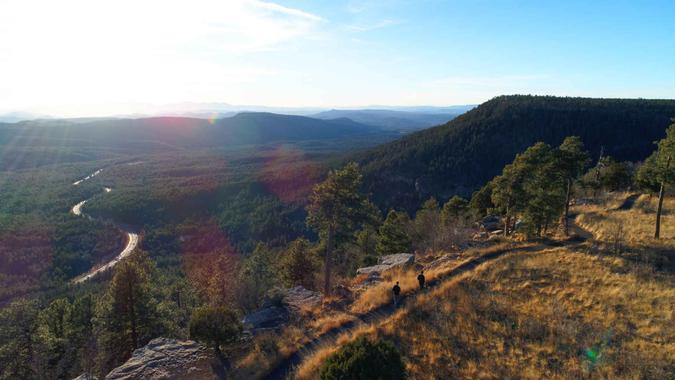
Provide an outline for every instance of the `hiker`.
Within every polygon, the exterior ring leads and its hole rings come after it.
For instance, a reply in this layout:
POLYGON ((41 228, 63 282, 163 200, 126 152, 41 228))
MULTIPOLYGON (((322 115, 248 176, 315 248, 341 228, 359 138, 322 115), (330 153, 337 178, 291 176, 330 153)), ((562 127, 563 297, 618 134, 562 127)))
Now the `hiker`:
POLYGON ((401 289, 399 285, 399 284, 398 280, 395 285, 392 289, 393 295, 393 301, 395 306, 398 306, 401 289))
POLYGON ((423 290, 425 285, 425 279, 424 272, 422 269, 420 273, 417 277, 417 279, 419 283, 420 290, 423 290))

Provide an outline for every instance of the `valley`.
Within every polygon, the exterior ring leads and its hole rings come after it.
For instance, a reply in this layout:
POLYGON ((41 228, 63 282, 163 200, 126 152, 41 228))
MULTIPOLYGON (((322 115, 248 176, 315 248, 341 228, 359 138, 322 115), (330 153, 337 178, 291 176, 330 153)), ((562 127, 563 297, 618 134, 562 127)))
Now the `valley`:
POLYGON ((509 377, 519 373, 528 378, 613 377, 663 377, 672 372, 667 299, 673 299, 673 200, 670 190, 663 197, 660 239, 651 238, 658 200, 654 141, 664 138, 671 101, 566 99, 516 96, 492 99, 443 125, 404 135, 347 120, 316 121, 312 118, 254 113, 211 122, 181 118, 72 122, 23 122, 0 129, 3 141, 0 216, 1 320, 11 327, 1 339, 2 347, 28 347, 36 353, 0 357, 11 373, 34 373, 70 379, 84 373, 114 379, 152 377, 159 359, 175 371, 193 363, 208 378, 319 379, 327 361, 362 336, 373 342, 393 342, 409 376, 419 378, 509 377), (176 358, 199 347, 199 362, 178 364, 168 357, 131 356, 157 344, 172 348, 176 358), (226 342, 215 343, 195 327, 201 313, 224 320, 208 329, 229 328, 226 342), (392 303, 391 286, 399 280, 402 300, 396 308, 392 303), (645 324, 640 321, 654 304, 662 309, 645 324), (424 269, 428 286, 420 292, 415 278, 424 269), (607 109, 623 109, 623 125, 607 113, 607 109), (66 334, 47 322, 52 318, 70 327, 66 334), (38 370, 24 366, 34 360, 48 360, 38 370), (619 144, 618 131, 631 138, 631 145, 619 144), (40 338, 25 340, 19 331, 30 331, 40 338), (563 220, 568 220, 570 236, 565 236, 563 220), (549 119, 547 128, 534 127, 549 119))
POLYGON ((508 0, 383 1, 367 0, 88 1, 0 0, 0 380, 540 380, 675 380, 675 22, 673 1, 564 1, 508 0))

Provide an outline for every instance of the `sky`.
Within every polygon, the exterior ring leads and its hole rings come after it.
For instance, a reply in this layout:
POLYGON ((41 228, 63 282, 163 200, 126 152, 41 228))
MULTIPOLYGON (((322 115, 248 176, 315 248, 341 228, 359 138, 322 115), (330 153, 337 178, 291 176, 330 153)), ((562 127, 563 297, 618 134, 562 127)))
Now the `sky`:
POLYGON ((373 1, 307 0, 269 1, 251 0, 58 0, 0 0, 0 112, 24 111, 63 116, 90 116, 143 111, 144 107, 169 104, 218 103, 296 107, 351 108, 372 105, 438 105, 477 104, 503 94, 541 94, 565 96, 675 98, 675 1, 614 1, 400 0, 373 1))

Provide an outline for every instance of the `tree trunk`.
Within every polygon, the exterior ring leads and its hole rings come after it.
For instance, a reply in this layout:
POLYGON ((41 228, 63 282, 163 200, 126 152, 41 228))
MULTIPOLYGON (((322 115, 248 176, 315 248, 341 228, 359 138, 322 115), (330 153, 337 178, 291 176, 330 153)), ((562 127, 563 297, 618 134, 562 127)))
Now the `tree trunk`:
POLYGON ((503 234, 504 232, 504 236, 507 236, 509 232, 510 218, 510 213, 509 215, 510 207, 507 206, 506 211, 506 216, 504 225, 504 229, 503 234))
POLYGON ((129 285, 129 313, 131 328, 131 334, 133 349, 138 348, 138 341, 137 326, 135 305, 134 288, 134 284, 130 282, 129 285))
POLYGON ((326 244, 325 261, 324 266, 325 266, 324 289, 324 295, 326 296, 330 294, 330 286, 331 268, 332 262, 331 264, 331 259, 333 247, 333 236, 334 234, 333 227, 329 227, 327 235, 326 244))
POLYGON ((564 218, 563 222, 564 230, 564 234, 565 236, 569 236, 569 212, 570 202, 572 183, 572 179, 568 178, 567 184, 566 197, 564 213, 564 218))
POLYGON ((660 227, 662 208, 665 192, 665 182, 662 182, 660 187, 658 204, 656 216, 656 222, 654 238, 658 239, 660 238, 660 227))

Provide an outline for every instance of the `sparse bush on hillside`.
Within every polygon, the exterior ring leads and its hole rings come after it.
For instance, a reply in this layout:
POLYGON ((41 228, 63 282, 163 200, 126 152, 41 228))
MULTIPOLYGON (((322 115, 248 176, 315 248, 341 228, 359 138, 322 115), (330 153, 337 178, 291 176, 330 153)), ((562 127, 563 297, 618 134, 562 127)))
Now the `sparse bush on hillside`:
POLYGON ((242 327, 237 316, 233 311, 223 307, 213 307, 205 306, 195 310, 191 318, 189 329, 191 338, 211 345, 216 352, 220 353, 220 346, 224 344, 232 343, 238 340, 242 331, 242 327))
POLYGON ((597 197, 599 191, 617 191, 626 190, 630 188, 633 182, 633 165, 629 162, 619 162, 608 156, 605 156, 600 159, 594 167, 590 169, 581 179, 581 184, 584 189, 592 191, 597 197))
POLYGON ((363 336, 347 344, 332 356, 327 359, 320 373, 320 380, 343 380, 347 379, 372 380, 397 380, 406 378, 405 366, 398 351, 391 343, 381 340, 373 342, 363 336))
POLYGON ((612 250, 615 255, 618 255, 622 253, 623 248, 624 228, 623 229, 624 224, 622 220, 615 221, 615 223, 611 231, 611 238, 612 250))

